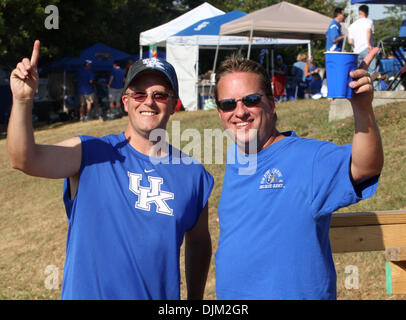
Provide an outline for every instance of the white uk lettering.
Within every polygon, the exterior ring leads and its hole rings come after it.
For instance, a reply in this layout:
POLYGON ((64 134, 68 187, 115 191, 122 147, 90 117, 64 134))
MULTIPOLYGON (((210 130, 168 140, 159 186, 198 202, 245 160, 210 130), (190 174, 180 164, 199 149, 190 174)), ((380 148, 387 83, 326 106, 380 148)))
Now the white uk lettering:
POLYGON ((163 183, 163 179, 159 177, 148 176, 148 180, 150 185, 149 187, 143 187, 139 184, 142 180, 142 175, 130 172, 128 172, 129 180, 129 189, 139 197, 135 205, 136 208, 146 211, 151 211, 151 204, 154 203, 156 207, 156 212, 162 214, 169 215, 173 216, 173 209, 169 207, 166 201, 169 200, 174 199, 174 195, 173 193, 161 190, 161 186, 163 183))

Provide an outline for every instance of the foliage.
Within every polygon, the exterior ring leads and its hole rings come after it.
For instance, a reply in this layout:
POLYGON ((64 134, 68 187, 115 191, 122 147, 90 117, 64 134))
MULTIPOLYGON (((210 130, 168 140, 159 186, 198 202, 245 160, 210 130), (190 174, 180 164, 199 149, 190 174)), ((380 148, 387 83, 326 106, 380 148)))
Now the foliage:
POLYGON ((41 50, 41 58, 43 62, 70 55, 79 55, 80 50, 99 41, 127 52, 134 53, 138 52, 138 45, 139 33, 168 21, 182 13, 182 6, 174 6, 172 0, 88 0, 79 5, 77 1, 69 0, 0 0, 0 65, 13 67, 17 61, 31 52, 34 39, 40 39, 42 43, 41 50), (46 29, 43 22, 47 16, 44 8, 51 4, 57 6, 59 13, 59 29, 46 29))

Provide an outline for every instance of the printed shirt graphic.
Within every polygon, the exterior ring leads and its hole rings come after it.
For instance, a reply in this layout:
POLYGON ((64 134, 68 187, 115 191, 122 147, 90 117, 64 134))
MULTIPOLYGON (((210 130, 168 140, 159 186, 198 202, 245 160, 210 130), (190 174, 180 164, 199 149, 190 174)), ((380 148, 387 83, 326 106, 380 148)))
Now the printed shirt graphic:
POLYGON ((271 170, 267 170, 262 179, 260 184, 259 189, 279 189, 284 187, 284 183, 282 174, 278 169, 274 168, 271 170))
POLYGON ((220 227, 218 249, 215 255, 216 273, 216 294, 218 299, 336 299, 336 276, 329 241, 329 229, 331 213, 338 209, 373 195, 377 186, 377 176, 355 190, 349 176, 349 166, 351 155, 351 145, 341 146, 328 142, 299 138, 292 132, 288 132, 284 138, 257 153, 257 169, 254 175, 238 175, 240 163, 227 164, 218 211, 220 227))
POLYGON ((180 299, 179 255, 184 233, 195 225, 208 199, 214 183, 213 179, 201 164, 165 164, 152 164, 149 157, 138 152, 129 145, 123 133, 99 138, 80 136, 82 143, 82 162, 78 190, 74 201, 70 200, 69 187, 69 180, 65 178, 64 199, 69 225, 65 266, 61 299, 180 299))

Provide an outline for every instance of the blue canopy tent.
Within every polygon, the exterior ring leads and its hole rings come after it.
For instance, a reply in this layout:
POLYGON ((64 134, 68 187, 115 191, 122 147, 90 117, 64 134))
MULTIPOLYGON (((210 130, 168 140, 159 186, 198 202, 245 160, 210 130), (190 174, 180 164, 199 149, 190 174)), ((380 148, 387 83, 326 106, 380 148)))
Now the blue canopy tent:
POLYGON ((198 21, 190 26, 173 35, 173 37, 182 36, 204 36, 211 35, 218 36, 220 32, 220 28, 222 24, 223 24, 241 17, 247 15, 247 13, 237 10, 235 10, 230 12, 210 18, 198 21))
POLYGON ((80 59, 85 60, 92 60, 92 70, 96 72, 100 71, 104 71, 109 72, 112 68, 114 60, 125 62, 130 59, 134 59, 134 56, 125 52, 115 49, 104 44, 99 42, 90 47, 85 49, 81 51, 80 55, 80 59))

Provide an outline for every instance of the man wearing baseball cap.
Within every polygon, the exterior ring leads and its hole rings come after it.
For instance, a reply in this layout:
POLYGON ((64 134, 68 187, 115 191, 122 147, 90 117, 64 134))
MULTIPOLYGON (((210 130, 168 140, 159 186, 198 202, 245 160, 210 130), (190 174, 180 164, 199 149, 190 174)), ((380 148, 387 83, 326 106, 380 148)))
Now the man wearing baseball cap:
POLYGON ((149 156, 156 142, 149 138, 155 129, 165 129, 170 116, 174 111, 178 93, 178 84, 175 70, 167 61, 156 59, 140 60, 131 67, 127 76, 122 99, 129 119, 125 132, 101 137, 77 136, 53 145, 41 145, 35 143, 31 120, 33 99, 38 83, 37 67, 40 48, 40 42, 35 41, 31 59, 24 58, 11 73, 10 82, 13 95, 13 106, 8 129, 8 154, 13 167, 33 176, 65 179, 63 197, 69 225, 61 299, 180 299, 180 271, 179 262, 180 248, 185 235, 185 264, 188 299, 202 299, 211 255, 211 243, 208 228, 208 199, 213 186, 213 178, 202 166, 194 161, 175 161, 174 157, 180 153, 169 145, 167 152, 161 150, 155 157, 149 156))

